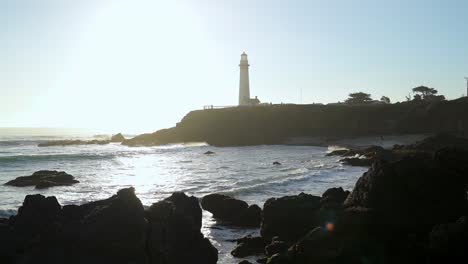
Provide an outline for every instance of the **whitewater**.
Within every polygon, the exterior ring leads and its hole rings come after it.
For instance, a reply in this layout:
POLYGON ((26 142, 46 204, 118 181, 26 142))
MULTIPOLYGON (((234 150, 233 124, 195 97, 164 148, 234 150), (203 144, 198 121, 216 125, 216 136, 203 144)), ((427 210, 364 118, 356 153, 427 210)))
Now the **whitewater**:
MULTIPOLYGON (((118 144, 45 147, 37 147, 39 143, 51 140, 70 139, 93 139, 97 137, 78 135, 0 135, 0 217, 7 217, 14 214, 23 201, 25 195, 38 193, 48 196, 56 196, 61 205, 80 204, 95 200, 108 198, 124 187, 133 186, 139 199, 147 206, 169 196, 174 192, 181 191, 200 198, 211 193, 223 193, 245 201, 250 204, 255 203, 262 207, 267 198, 304 193, 320 195, 329 187, 342 187, 346 190, 352 190, 356 180, 368 169, 360 167, 349 167, 338 162, 339 157, 326 157, 331 147, 297 146, 274 145, 270 146, 226 147, 220 148, 201 143, 168 145, 155 147, 129 147, 118 144), (55 187, 43 190, 37 190, 32 187, 15 187, 2 185, 6 182, 19 176, 30 175, 37 170, 61 170, 73 175, 80 183, 70 186, 55 187), (205 155, 205 151, 214 151, 214 155, 205 155), (272 165, 276 161, 282 165, 272 165)), ((208 212, 204 212, 202 231, 220 251, 218 263, 237 263, 241 260, 233 258, 229 253, 236 244, 230 240, 250 234, 258 234, 258 229, 235 228, 221 225, 214 220, 208 212)))

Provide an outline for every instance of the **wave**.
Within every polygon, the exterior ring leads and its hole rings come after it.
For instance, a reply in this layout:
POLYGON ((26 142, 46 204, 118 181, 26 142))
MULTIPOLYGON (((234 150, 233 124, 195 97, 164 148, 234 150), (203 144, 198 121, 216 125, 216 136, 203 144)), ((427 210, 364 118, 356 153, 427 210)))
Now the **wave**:
POLYGON ((272 181, 267 181, 265 182, 242 187, 234 188, 230 190, 218 192, 220 193, 232 196, 240 196, 251 193, 256 193, 262 190, 270 190, 270 187, 284 186, 292 184, 300 183, 308 180, 316 175, 316 173, 312 173, 308 174, 304 174, 298 175, 291 177, 284 177, 280 179, 272 181))
POLYGON ((0 218, 8 218, 13 215, 16 215, 17 214, 17 210, 10 209, 6 209, 4 210, 0 210, 0 218))
POLYGON ((78 160, 101 159, 112 159, 116 157, 116 154, 111 153, 107 154, 102 154, 80 153, 75 154, 30 154, 28 155, 24 154, 8 156, 0 156, 0 163, 5 162, 18 162, 35 161, 52 160, 50 159, 57 160, 78 160))

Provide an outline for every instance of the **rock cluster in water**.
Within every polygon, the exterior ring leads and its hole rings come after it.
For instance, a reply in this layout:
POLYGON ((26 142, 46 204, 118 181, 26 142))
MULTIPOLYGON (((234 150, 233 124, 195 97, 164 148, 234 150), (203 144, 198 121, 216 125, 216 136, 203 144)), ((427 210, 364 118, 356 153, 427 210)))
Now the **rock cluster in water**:
POLYGON ((375 161, 394 161, 410 155, 416 155, 420 156, 427 155, 429 156, 434 154, 438 149, 451 147, 455 148, 468 150, 468 139, 442 133, 427 138, 410 145, 396 145, 389 149, 385 149, 380 146, 371 146, 362 148, 337 150, 331 152, 325 155, 328 156, 338 156, 345 157, 339 161, 347 165, 370 167, 375 161))
POLYGON ((66 186, 74 184, 80 182, 73 177, 73 176, 62 171, 55 171, 43 170, 35 172, 30 176, 25 176, 19 177, 4 184, 7 185, 19 187, 30 186, 35 186, 36 189, 42 189, 55 186, 66 186))
POLYGON ((212 213, 214 218, 224 221, 229 224, 233 225, 249 227, 259 227, 262 219, 262 210, 259 206, 254 204, 249 206, 246 202, 225 195, 219 194, 210 194, 202 198, 201 203, 202 208, 212 213))
POLYGON ((41 143, 38 144, 38 147, 46 147, 61 146, 80 145, 105 145, 110 143, 112 141, 108 140, 88 140, 90 141, 84 140, 58 140, 56 141, 49 141, 41 143))

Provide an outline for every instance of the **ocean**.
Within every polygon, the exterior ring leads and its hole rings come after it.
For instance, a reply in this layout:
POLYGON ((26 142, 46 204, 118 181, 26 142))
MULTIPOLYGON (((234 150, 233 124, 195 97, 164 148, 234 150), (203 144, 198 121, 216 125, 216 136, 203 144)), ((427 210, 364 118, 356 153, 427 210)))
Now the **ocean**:
MULTIPOLYGON (((148 206, 157 201, 169 196, 177 190, 199 197, 212 193, 222 193, 262 206, 268 198, 305 193, 320 195, 329 187, 341 187, 351 191, 356 181, 367 169, 342 165, 338 161, 340 157, 325 157, 331 147, 297 146, 274 145, 270 146, 226 147, 220 148, 201 143, 168 145, 155 147, 127 147, 120 144, 48 147, 36 147, 39 143, 50 140, 69 139, 94 139, 103 137, 90 135, 73 131, 62 131, 33 133, 0 130, 0 217, 7 217, 15 213, 24 200, 25 195, 38 193, 48 196, 56 196, 61 204, 80 204, 95 200, 108 198, 122 188, 133 186, 142 203, 148 206), (32 187, 13 187, 2 184, 19 176, 30 175, 37 170, 61 170, 73 175, 80 183, 70 186, 37 190, 32 187), (207 151, 214 151, 214 155, 203 155, 207 151), (279 166, 272 165, 274 161, 281 162, 279 166)), ((229 227, 217 224, 208 211, 204 212, 202 231, 220 251, 218 263, 227 264, 240 262, 229 254, 236 244, 230 240, 250 234, 258 234, 258 229, 249 229, 229 227)))

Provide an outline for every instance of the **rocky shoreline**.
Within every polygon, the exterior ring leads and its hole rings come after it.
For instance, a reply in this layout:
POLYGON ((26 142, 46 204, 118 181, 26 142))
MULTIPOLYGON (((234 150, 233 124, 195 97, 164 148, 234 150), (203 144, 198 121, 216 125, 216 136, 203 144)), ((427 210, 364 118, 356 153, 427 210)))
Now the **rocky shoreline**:
MULTIPOLYGON (((303 193, 296 195, 268 199, 262 206, 250 205, 240 200, 220 194, 211 194, 199 199, 180 193, 175 193, 145 209, 131 187, 121 190, 108 199, 79 205, 61 206, 55 198, 38 195, 27 195, 17 214, 7 219, 0 219, 0 256, 3 263, 205 263, 217 263, 218 251, 200 231, 202 224, 202 209, 209 211, 223 224, 244 227, 260 227, 260 236, 239 238, 231 253, 235 257, 257 256, 257 262, 270 264, 345 263, 466 263, 468 259, 468 201, 467 197, 468 177, 468 142, 464 139, 443 135, 438 135, 411 145, 394 147, 390 150, 375 148, 363 150, 349 150, 333 153, 339 155, 357 155, 372 159, 372 165, 357 181, 353 190, 347 191, 339 187, 330 188, 320 196, 303 193)), ((251 262, 239 259, 240 263, 246 264, 251 262)))

